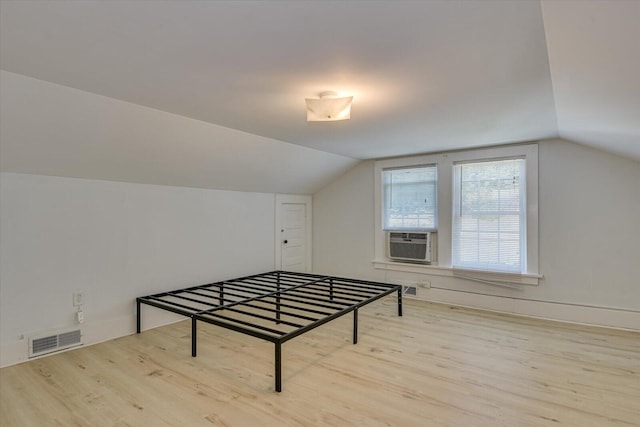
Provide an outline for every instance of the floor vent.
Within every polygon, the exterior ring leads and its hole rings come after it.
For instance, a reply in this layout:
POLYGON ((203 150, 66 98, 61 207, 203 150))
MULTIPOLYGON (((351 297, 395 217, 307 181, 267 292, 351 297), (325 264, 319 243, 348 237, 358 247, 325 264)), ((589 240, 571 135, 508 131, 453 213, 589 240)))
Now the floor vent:
POLYGON ((403 294, 408 295, 417 295, 417 288, 414 286, 403 286, 403 294))
POLYGON ((82 344, 82 336, 80 328, 55 334, 33 337, 29 339, 29 358, 34 357, 61 350, 77 346, 82 344))

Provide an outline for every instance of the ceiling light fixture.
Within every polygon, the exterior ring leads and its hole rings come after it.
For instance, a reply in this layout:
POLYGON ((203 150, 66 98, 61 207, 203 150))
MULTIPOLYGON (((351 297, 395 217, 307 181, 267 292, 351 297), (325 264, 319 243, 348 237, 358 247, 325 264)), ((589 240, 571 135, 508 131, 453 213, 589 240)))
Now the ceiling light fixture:
POLYGON ((329 91, 320 93, 318 98, 306 98, 307 117, 307 121, 337 121, 350 119, 350 114, 353 96, 343 97, 339 97, 336 92, 329 91))

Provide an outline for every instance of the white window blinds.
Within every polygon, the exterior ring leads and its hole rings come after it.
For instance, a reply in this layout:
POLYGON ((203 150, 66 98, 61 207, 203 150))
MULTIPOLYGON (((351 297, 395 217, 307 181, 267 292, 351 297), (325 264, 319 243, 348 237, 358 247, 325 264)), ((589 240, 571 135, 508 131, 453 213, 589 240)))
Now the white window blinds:
POLYGON ((452 256, 453 267, 495 271, 515 272, 522 273, 526 271, 526 197, 525 160, 521 158, 503 160, 454 164, 454 173, 452 256))
POLYGON ((437 189, 437 170, 435 165, 418 167, 383 170, 383 226, 385 230, 435 230, 437 226, 437 203, 436 199, 437 189))

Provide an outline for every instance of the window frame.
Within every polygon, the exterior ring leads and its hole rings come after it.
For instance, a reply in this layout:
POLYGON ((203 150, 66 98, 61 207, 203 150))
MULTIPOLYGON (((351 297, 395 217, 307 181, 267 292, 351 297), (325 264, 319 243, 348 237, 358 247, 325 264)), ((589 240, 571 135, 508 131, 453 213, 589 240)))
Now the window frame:
POLYGON ((421 272, 439 275, 452 276, 454 271, 461 270, 452 268, 452 253, 453 167, 454 163, 489 161, 496 159, 520 157, 525 159, 526 181, 526 271, 520 274, 508 273, 490 270, 476 270, 482 273, 490 273, 496 276, 514 276, 535 278, 536 285, 539 277, 539 241, 538 226, 539 222, 538 207, 538 143, 527 143, 457 151, 382 160, 376 161, 374 165, 374 219, 375 227, 373 264, 377 268, 411 272, 421 272), (385 247, 385 232, 382 219, 383 201, 382 173, 383 169, 414 167, 435 164, 437 168, 437 246, 438 259, 436 265, 419 265, 392 261, 387 258, 385 247))
POLYGON ((400 167, 384 168, 381 172, 383 176, 385 172, 394 171, 404 171, 414 169, 418 169, 433 168, 435 171, 435 177, 434 181, 435 189, 434 199, 435 206, 433 227, 386 227, 385 214, 386 190, 385 192, 386 187, 384 183, 384 178, 382 178, 382 200, 383 204, 382 219, 382 226, 385 231, 394 231, 403 232, 416 231, 427 232, 425 231, 433 232, 437 231, 438 223, 438 197, 437 193, 438 185, 438 175, 437 164, 426 164, 428 165, 423 165, 407 167, 400 167))
MULTIPOLYGON (((476 161, 454 162, 453 167, 452 222, 452 267, 455 269, 479 269, 482 262, 471 263, 465 264, 460 258, 456 263, 456 244, 461 247, 461 238, 460 234, 464 232, 462 224, 463 216, 460 211, 462 209, 460 197, 462 199, 462 168, 466 165, 478 165, 516 160, 521 162, 520 178, 518 186, 518 190, 520 197, 518 197, 518 210, 516 214, 518 218, 518 241, 520 253, 518 263, 519 270, 509 269, 505 263, 496 263, 503 268, 483 269, 484 271, 518 273, 518 274, 527 269, 527 249, 526 245, 527 239, 526 227, 527 221, 526 202, 526 160, 520 156, 515 157, 494 159, 484 159, 481 161, 476 161), (456 230, 456 222, 461 229, 456 230), (455 241, 458 234, 458 242, 455 241)), ((501 217, 509 215, 514 216, 514 212, 498 211, 494 211, 492 215, 501 217)), ((478 229, 476 234, 487 233, 486 229, 478 229)), ((504 242, 501 238, 497 240, 499 246, 504 242)), ((486 216, 487 212, 477 214, 480 216, 486 216)), ((478 236, 477 240, 482 240, 478 236)), ((459 252, 458 257, 462 256, 459 252)))

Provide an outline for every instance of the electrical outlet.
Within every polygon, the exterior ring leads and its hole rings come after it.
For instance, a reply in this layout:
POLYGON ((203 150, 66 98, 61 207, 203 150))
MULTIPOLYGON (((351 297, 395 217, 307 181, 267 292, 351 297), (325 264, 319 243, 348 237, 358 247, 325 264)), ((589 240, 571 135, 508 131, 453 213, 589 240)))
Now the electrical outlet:
POLYGON ((84 293, 82 292, 75 292, 77 293, 73 293, 73 306, 75 307, 82 306, 85 302, 84 293))

